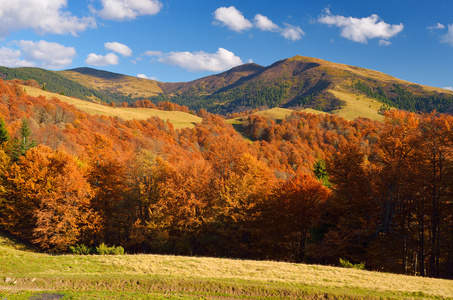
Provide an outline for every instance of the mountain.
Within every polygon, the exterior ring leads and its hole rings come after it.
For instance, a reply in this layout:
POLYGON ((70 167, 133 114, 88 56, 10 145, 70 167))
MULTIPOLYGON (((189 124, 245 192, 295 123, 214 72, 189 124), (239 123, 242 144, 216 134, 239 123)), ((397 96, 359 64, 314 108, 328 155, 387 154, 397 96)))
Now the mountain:
POLYGON ((111 94, 118 94, 128 98, 125 102, 131 102, 135 99, 142 99, 152 97, 162 93, 164 93, 156 81, 135 77, 89 68, 78 68, 59 72, 59 74, 68 79, 79 83, 87 88, 92 89, 111 94))
POLYGON ((125 102, 132 103, 137 100, 148 99, 153 102, 168 101, 187 106, 193 110, 205 109, 211 112, 224 114, 258 108, 263 109, 276 107, 302 109, 313 109, 336 114, 351 120, 359 116, 379 119, 378 113, 384 109, 395 108, 412 111, 428 112, 433 110, 449 113, 453 112, 453 91, 414 84, 380 72, 343 64, 334 63, 319 59, 299 56, 278 61, 268 67, 252 63, 241 65, 224 72, 188 82, 168 83, 134 77, 88 68, 80 68, 56 72, 33 68, 0 68, 0 77, 7 79, 17 78, 22 80, 33 79, 51 91, 87 100, 118 103, 125 102))
MULTIPOLYGON (((1 67, 0 65, 0 79, 9 80, 17 79, 27 81, 35 81, 35 83, 27 83, 35 86, 39 84, 42 88, 44 90, 85 100, 97 102, 104 102, 109 103, 114 102, 118 103, 125 102, 134 102, 133 98, 115 90, 102 88, 102 84, 97 84, 93 86, 86 84, 88 78, 83 78, 79 80, 71 78, 70 72, 63 71, 59 72, 51 71, 39 68, 27 67, 13 68, 1 67)), ((115 74, 109 72, 101 71, 97 71, 100 72, 115 74)), ((139 97, 139 99, 144 99, 144 97, 139 97)), ((71 77, 76 77, 75 75, 71 77)))
POLYGON ((379 103, 378 108, 392 107, 414 111, 427 111, 436 110, 444 112, 451 112, 453 105, 453 97, 451 91, 414 84, 379 72, 353 66, 334 63, 314 58, 297 56, 279 61, 267 67, 251 64, 240 66, 223 73, 206 77, 186 83, 172 84, 161 83, 168 100, 189 106, 194 109, 203 108, 219 113, 231 112, 262 107, 305 108, 311 108, 328 112, 337 112, 348 106, 355 106, 351 98, 367 101, 367 106, 379 103))

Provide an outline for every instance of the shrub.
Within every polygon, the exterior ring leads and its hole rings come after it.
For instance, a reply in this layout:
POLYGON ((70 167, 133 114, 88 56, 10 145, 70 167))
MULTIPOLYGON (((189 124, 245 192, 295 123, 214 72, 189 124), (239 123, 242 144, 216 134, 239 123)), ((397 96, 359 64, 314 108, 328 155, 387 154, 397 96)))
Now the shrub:
POLYGON ((350 262, 346 259, 339 258, 340 264, 341 267, 348 268, 352 268, 362 270, 366 269, 365 268, 365 263, 354 264, 350 262))
POLYGON ((88 247, 83 244, 77 244, 74 246, 70 246, 70 251, 72 254, 83 255, 93 254, 102 255, 124 255, 125 253, 124 248, 121 246, 116 247, 116 246, 109 247, 105 244, 103 243, 96 247, 88 247))
POLYGON ((76 244, 75 246, 71 246, 69 247, 72 254, 81 255, 86 255, 91 254, 91 248, 89 248, 83 244, 76 244))
POLYGON ((124 253, 124 248, 121 246, 116 247, 116 246, 109 247, 105 244, 103 243, 97 247, 96 248, 96 254, 103 255, 123 255, 124 253))

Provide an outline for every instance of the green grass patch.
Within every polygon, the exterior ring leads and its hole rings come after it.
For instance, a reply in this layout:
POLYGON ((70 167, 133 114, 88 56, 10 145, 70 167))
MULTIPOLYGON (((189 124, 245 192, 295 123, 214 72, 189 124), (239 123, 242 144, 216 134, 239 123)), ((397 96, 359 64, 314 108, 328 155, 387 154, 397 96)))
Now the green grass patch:
POLYGON ((63 299, 449 299, 453 298, 453 281, 389 274, 352 269, 268 261, 258 261, 162 255, 51 255, 19 250, 11 245, 12 241, 2 236, 0 246, 0 299, 31 299, 36 296, 47 294, 63 295, 63 299))

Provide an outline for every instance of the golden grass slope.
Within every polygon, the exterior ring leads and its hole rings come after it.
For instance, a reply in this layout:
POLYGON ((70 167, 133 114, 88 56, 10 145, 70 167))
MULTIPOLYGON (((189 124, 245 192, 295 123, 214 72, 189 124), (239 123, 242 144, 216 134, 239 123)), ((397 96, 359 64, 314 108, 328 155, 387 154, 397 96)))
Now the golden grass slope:
POLYGON ((330 91, 333 95, 339 99, 343 100, 345 104, 341 109, 333 111, 333 114, 343 118, 351 121, 359 117, 363 117, 368 118, 375 121, 384 121, 384 116, 378 113, 382 104, 376 100, 372 99, 360 94, 355 94, 341 88, 331 89, 330 91))
MULTIPOLYGON (((289 61, 300 61, 321 64, 318 68, 322 68, 329 71, 328 73, 334 75, 351 74, 351 73, 362 77, 371 78, 380 81, 390 83, 411 84, 415 84, 408 81, 402 80, 384 73, 377 71, 354 66, 326 61, 321 59, 308 57, 299 56, 295 56, 287 60, 289 61)), ((424 90, 429 91, 436 91, 440 93, 444 93, 453 94, 453 91, 450 90, 422 85, 420 85, 424 90)))
POLYGON ((69 255, 52 255, 16 250, 6 238, 0 235, 0 296, 8 296, 19 291, 62 291, 72 299, 96 299, 100 295, 104 299, 141 298, 137 295, 153 294, 152 299, 165 295, 170 298, 177 295, 181 299, 192 299, 202 297, 223 299, 236 298, 272 299, 300 298, 315 294, 326 300, 328 295, 343 299, 453 299, 453 281, 382 273, 334 267, 267 261, 258 261, 160 255, 87 256, 69 255))
POLYGON ((48 98, 55 98, 73 105, 77 108, 91 115, 102 115, 112 117, 118 117, 127 120, 137 119, 138 120, 144 120, 155 116, 160 118, 165 121, 168 120, 173 124, 175 129, 187 128, 187 127, 191 128, 195 126, 195 124, 200 123, 202 119, 197 116, 178 111, 166 111, 144 108, 128 108, 104 106, 99 104, 78 99, 44 91, 40 89, 27 86, 23 86, 23 87, 27 94, 37 97, 41 95, 48 98))
POLYGON ((99 77, 83 74, 73 71, 60 71, 58 73, 69 79, 73 80, 87 87, 99 90, 106 90, 112 92, 120 92, 133 98, 145 97, 151 97, 163 93, 162 89, 159 86, 156 81, 124 75, 118 76, 120 78, 110 79, 106 79, 99 77))

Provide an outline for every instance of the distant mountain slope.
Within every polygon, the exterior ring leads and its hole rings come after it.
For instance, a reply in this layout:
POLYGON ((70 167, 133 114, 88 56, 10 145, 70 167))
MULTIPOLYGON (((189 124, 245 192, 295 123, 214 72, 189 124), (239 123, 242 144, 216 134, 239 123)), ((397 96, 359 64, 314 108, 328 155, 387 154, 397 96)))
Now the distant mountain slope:
POLYGON ((20 79, 21 80, 36 80, 43 88, 52 92, 65 94, 82 99, 87 99, 92 96, 95 91, 91 90, 76 82, 69 80, 55 72, 46 70, 45 69, 28 67, 14 68, 0 67, 0 78, 6 80, 20 79))
POLYGON ((139 120, 145 120, 151 117, 158 117, 164 121, 169 120, 173 125, 175 129, 188 128, 192 128, 203 120, 200 117, 180 111, 166 111, 148 108, 135 108, 113 107, 85 101, 82 100, 53 93, 36 88, 28 86, 24 88, 27 94, 35 97, 42 96, 50 99, 54 97, 60 100, 73 105, 78 109, 92 115, 99 115, 113 117, 119 117, 125 120, 130 120, 134 119, 139 120))
POLYGON ((365 99, 366 104, 375 114, 380 108, 391 107, 414 111, 427 111, 436 110, 444 112, 451 112, 453 105, 453 97, 451 91, 418 85, 388 75, 383 73, 358 67, 334 63, 314 58, 296 56, 291 58, 279 61, 267 67, 263 67, 255 64, 248 64, 237 67, 223 73, 206 77, 186 83, 171 84, 161 83, 162 88, 166 94, 157 97, 188 106, 194 109, 204 108, 214 112, 221 113, 231 112, 262 107, 309 108, 330 112, 338 112, 347 106, 351 106, 350 98, 355 95, 360 99, 365 99), (346 94, 346 99, 340 96, 346 94))
POLYGON ((126 102, 130 102, 134 99, 141 99, 155 96, 163 92, 162 90, 156 81, 135 77, 89 68, 78 68, 59 72, 57 73, 68 79, 75 81, 88 88, 98 90, 112 94, 120 94, 131 99, 126 102))
POLYGON ((379 114, 381 110, 391 108, 427 112, 435 110, 440 112, 453 113, 453 91, 424 86, 404 81, 380 72, 343 64, 334 63, 319 59, 299 56, 278 61, 266 67, 251 63, 235 67, 227 71, 188 82, 168 83, 154 81, 88 68, 79 68, 70 70, 55 72, 34 68, 20 68, 14 69, 0 68, 0 77, 7 79, 17 78, 22 79, 36 79, 42 86, 45 82, 48 90, 88 100, 120 103, 124 101, 129 103, 146 98, 153 102, 168 101, 187 106, 193 110, 205 109, 211 112, 224 114, 258 108, 265 109, 274 107, 300 109, 314 109, 336 114, 351 119, 361 116, 380 120, 379 114))
POLYGON ((26 80, 35 80, 46 90, 51 92, 58 93, 81 99, 99 102, 99 101, 108 103, 115 102, 117 103, 126 102, 130 103, 136 100, 143 99, 145 97, 135 97, 139 99, 135 99, 125 94, 114 91, 104 90, 97 87, 96 86, 92 87, 82 84, 77 81, 66 76, 59 72, 51 71, 39 68, 26 67, 18 68, 9 68, 0 66, 0 79, 9 80, 15 79, 26 80))

